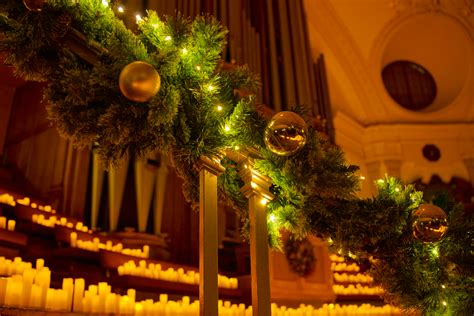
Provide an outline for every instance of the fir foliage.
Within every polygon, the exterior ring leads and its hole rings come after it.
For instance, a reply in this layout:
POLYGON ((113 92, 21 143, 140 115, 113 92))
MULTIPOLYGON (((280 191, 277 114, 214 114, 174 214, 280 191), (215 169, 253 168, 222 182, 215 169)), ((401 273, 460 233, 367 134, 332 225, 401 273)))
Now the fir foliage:
MULTIPOLYGON (((258 88, 258 79, 244 67, 225 68, 219 63, 227 32, 213 17, 205 16, 192 21, 181 16, 162 19, 152 10, 139 22, 136 34, 127 29, 110 6, 105 6, 101 0, 48 0, 41 12, 29 12, 19 0, 0 1, 0 51, 7 55, 5 62, 13 65, 17 75, 29 80, 48 81, 44 96, 48 103, 49 118, 62 134, 83 147, 95 144, 105 163, 113 164, 123 157, 138 155, 157 149, 171 155, 177 172, 184 180, 183 191, 187 200, 196 206, 199 196, 199 180, 196 164, 201 156, 222 156, 223 152, 251 147, 260 154, 253 167, 273 180, 271 191, 275 197, 268 205, 269 244, 275 248, 281 248, 280 231, 285 229, 300 237, 313 233, 332 242, 335 249, 353 258, 370 259, 372 263, 371 275, 387 292, 387 299, 408 309, 413 308, 430 315, 466 315, 473 311, 473 243, 474 225, 471 216, 464 213, 461 207, 445 199, 434 201, 441 203, 449 218, 449 233, 438 243, 424 244, 413 237, 411 213, 423 202, 422 194, 390 177, 378 182, 379 194, 371 199, 358 199, 354 195, 358 187, 357 167, 346 164, 342 152, 310 126, 306 147, 291 157, 277 156, 265 148, 263 138, 266 121, 258 110, 253 96, 258 88), (138 60, 154 65, 161 77, 160 92, 146 103, 135 103, 125 98, 118 89, 119 74, 125 65, 138 60), (75 55, 62 37, 72 26, 86 36, 90 48, 100 47, 97 63, 92 65, 75 55)), ((239 189, 243 186, 236 162, 223 156, 224 174, 219 177, 219 197, 237 210, 241 215, 244 238, 248 233, 247 201, 239 189)), ((303 109, 294 109, 310 122, 303 109)))

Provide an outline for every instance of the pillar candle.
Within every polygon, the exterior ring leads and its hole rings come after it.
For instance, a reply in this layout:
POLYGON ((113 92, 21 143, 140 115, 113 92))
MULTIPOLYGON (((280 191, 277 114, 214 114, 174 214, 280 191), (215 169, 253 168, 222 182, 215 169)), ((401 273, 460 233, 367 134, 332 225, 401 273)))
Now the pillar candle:
POLYGON ((7 221, 6 217, 2 216, 0 218, 0 228, 2 229, 6 229, 7 227, 7 221))
POLYGON ((84 293, 85 283, 84 279, 80 278, 76 279, 75 278, 74 290, 73 311, 76 312, 82 312, 83 310, 83 299, 84 293))
POLYGON ((44 265, 44 259, 40 258, 39 257, 36 261, 36 269, 39 270, 43 269, 44 265))
POLYGON ((7 281, 5 293, 5 299, 4 303, 8 306, 19 307, 20 303, 21 303, 22 289, 23 284, 22 280, 22 276, 18 275, 15 275, 7 279, 7 281))
POLYGON ((73 279, 71 278, 65 278, 63 279, 62 288, 65 292, 67 296, 65 304, 64 310, 69 311, 71 311, 72 302, 73 298, 73 288, 74 290, 73 279))
POLYGON ((46 304, 46 299, 49 287, 50 286, 51 272, 48 268, 44 268, 36 272, 35 283, 36 284, 42 287, 42 292, 41 307, 44 308, 46 304))
POLYGON ((77 233, 75 232, 71 232, 70 237, 70 246, 72 247, 76 247, 77 245, 77 233))
POLYGON ((31 291, 30 300, 28 306, 32 308, 40 308, 41 306, 42 290, 41 286, 40 286, 36 284, 32 284, 31 291))
POLYGON ((7 227, 9 231, 13 231, 15 230, 15 226, 16 224, 15 220, 8 220, 7 227))
POLYGON ((98 285, 98 290, 99 300, 98 309, 100 313, 105 313, 106 303, 107 294, 109 294, 108 285, 106 282, 99 282, 98 285))
POLYGON ((25 269, 23 272, 23 287, 22 296, 20 304, 20 307, 26 307, 29 305, 30 301, 31 290, 33 283, 36 271, 32 269, 25 269))
POLYGON ((0 306, 4 305, 5 301, 5 297, 6 291, 7 282, 8 278, 0 277, 0 306))
POLYGON ((105 313, 109 314, 114 313, 115 313, 115 311, 116 297, 115 299, 116 294, 112 293, 107 293, 105 301, 105 313))
POLYGON ((100 308, 100 297, 97 295, 92 295, 91 306, 91 312, 94 313, 101 313, 100 308))

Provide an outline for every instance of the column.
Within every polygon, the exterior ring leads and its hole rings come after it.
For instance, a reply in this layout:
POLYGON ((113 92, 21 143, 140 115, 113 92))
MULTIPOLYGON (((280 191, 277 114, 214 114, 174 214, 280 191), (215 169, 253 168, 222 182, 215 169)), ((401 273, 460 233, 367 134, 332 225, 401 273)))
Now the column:
POLYGON ((199 232, 200 236, 199 249, 199 264, 200 282, 199 287, 200 309, 200 316, 213 316, 218 315, 218 217, 217 177, 225 170, 220 164, 219 160, 215 158, 201 157, 198 163, 200 183, 199 232))
POLYGON ((245 184, 241 189, 242 193, 248 198, 249 204, 250 236, 251 276, 252 302, 253 312, 253 316, 270 316, 271 312, 270 293, 268 247, 267 217, 266 212, 266 205, 274 197, 269 191, 271 184, 271 179, 257 172, 252 166, 252 160, 249 158, 242 162, 242 166, 240 170, 240 175, 245 184))

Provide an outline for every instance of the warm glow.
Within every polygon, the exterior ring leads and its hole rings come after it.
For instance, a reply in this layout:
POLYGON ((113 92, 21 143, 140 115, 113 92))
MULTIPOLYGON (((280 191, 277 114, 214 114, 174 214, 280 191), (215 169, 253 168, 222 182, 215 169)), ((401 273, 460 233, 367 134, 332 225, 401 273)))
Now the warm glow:
POLYGON ((185 48, 184 48, 181 50, 183 54, 185 54, 189 51, 185 48))
POLYGON ((207 88, 209 92, 210 91, 213 91, 214 90, 214 86, 210 85, 209 84, 207 88))
POLYGON ((167 41, 170 41, 171 39, 171 35, 170 37, 169 35, 165 37, 166 42, 167 41))
POLYGON ((266 198, 262 198, 260 201, 260 204, 265 205, 269 202, 268 201, 266 198))
POLYGON ((365 176, 360 176, 360 177, 361 180, 365 180, 366 179, 365 176))
POLYGON ((230 126, 226 125, 225 127, 225 131, 230 131, 230 126))
POLYGON ((102 4, 107 7, 108 5, 108 1, 106 0, 102 0, 102 4))
POLYGON ((197 71, 201 70, 201 68, 198 64, 195 68, 197 69, 195 70, 199 70, 197 71))
POLYGON ((218 105, 217 107, 217 111, 222 111, 222 109, 223 109, 221 105, 218 105))
POLYGON ((276 216, 273 214, 272 213, 269 217, 269 221, 274 223, 276 220, 276 216))
POLYGON ((445 301, 444 301, 441 303, 445 306, 447 306, 447 302, 445 301))
POLYGON ((137 13, 136 18, 137 23, 142 21, 142 18, 140 14, 138 14, 137 13))
POLYGON ((120 13, 124 13, 125 10, 123 6, 120 5, 117 7, 117 11, 120 13))

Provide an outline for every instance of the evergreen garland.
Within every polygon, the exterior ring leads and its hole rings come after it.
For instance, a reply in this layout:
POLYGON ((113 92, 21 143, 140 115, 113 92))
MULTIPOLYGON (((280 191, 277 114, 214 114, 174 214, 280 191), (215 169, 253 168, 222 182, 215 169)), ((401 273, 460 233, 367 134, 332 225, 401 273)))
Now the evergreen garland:
MULTIPOLYGON (((411 213, 423 202, 422 194, 392 178, 378 180, 379 194, 371 199, 358 199, 354 195, 358 187, 357 167, 346 165, 342 152, 309 127, 307 145, 292 157, 277 156, 265 148, 263 138, 266 122, 259 112, 252 96, 247 97, 235 92, 241 90, 255 92, 259 81, 244 67, 226 69, 220 64, 221 52, 225 45, 226 30, 212 17, 199 17, 193 21, 179 16, 162 20, 151 10, 138 24, 139 33, 132 33, 102 0, 48 0, 41 12, 29 12, 20 1, 7 0, 0 3, 0 52, 7 53, 5 62, 14 65, 17 75, 27 80, 48 81, 45 93, 50 118, 62 134, 82 146, 96 145, 105 163, 113 164, 123 157, 137 155, 156 149, 171 155, 178 174, 184 179, 183 191, 187 200, 196 205, 199 197, 196 163, 201 156, 218 156, 227 150, 249 147, 255 148, 262 158, 255 162, 255 168, 272 179, 274 199, 268 205, 269 245, 281 249, 280 231, 283 227, 300 238, 311 232, 332 242, 332 247, 348 255, 371 260, 372 268, 369 272, 385 290, 387 299, 406 308, 415 308, 429 315, 467 315, 473 311, 473 217, 465 214, 460 206, 450 203, 443 205, 449 219, 448 234, 438 243, 425 244, 413 237, 411 213), (124 66, 136 60, 144 61, 155 67, 161 76, 161 88, 158 94, 146 103, 136 103, 125 98, 118 89, 118 77, 124 66), (89 46, 97 51, 97 62, 91 64, 75 55, 65 42, 70 26, 86 36, 89 46)), ((218 179, 219 196, 237 209, 244 224, 243 235, 248 233, 247 202, 240 190, 242 183, 233 160, 225 158, 221 161, 227 171, 218 179)), ((303 108, 294 110, 306 118, 303 108)))

